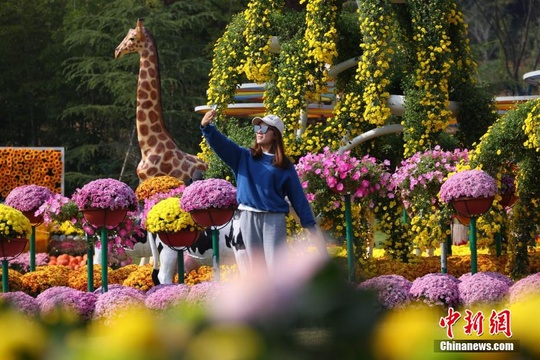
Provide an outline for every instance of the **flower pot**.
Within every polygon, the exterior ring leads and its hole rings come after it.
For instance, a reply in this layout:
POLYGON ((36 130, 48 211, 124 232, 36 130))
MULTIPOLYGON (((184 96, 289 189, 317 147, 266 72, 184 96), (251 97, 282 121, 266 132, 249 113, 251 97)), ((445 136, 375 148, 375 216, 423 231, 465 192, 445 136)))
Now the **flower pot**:
POLYGON ((36 210, 34 209, 35 210, 25 211, 23 212, 24 216, 29 220, 32 226, 39 226, 43 221, 43 216, 35 216, 34 214, 36 210))
POLYGON ((28 243, 28 239, 20 238, 15 238, 11 239, 0 239, 0 257, 5 258, 12 258, 17 256, 22 253, 28 243))
POLYGON ((193 219, 196 222, 201 226, 206 227, 217 226, 221 226, 229 222, 232 218, 234 214, 235 210, 234 208, 211 208, 207 209, 194 210, 190 212, 193 219))
POLYGON ((469 226, 470 222, 470 218, 466 216, 463 216, 458 214, 456 217, 460 224, 464 225, 465 226, 469 226))
POLYGON ((476 198, 464 197, 453 199, 451 202, 455 210, 457 211, 459 215, 466 217, 476 217, 481 215, 487 211, 491 207, 494 197, 492 196, 490 197, 482 197, 476 198))
POLYGON ((89 208, 89 209, 82 210, 85 220, 89 223, 95 228, 106 227, 115 227, 119 225, 125 219, 128 210, 126 208, 116 209, 89 208))
POLYGON ((513 206, 514 204, 518 199, 518 197, 512 192, 508 192, 501 195, 502 199, 501 197, 500 205, 504 208, 513 206))
POLYGON ((176 248, 189 247, 195 243, 199 236, 201 232, 185 230, 181 230, 181 231, 169 233, 167 232, 159 232, 158 235, 162 242, 168 246, 172 248, 176 248))

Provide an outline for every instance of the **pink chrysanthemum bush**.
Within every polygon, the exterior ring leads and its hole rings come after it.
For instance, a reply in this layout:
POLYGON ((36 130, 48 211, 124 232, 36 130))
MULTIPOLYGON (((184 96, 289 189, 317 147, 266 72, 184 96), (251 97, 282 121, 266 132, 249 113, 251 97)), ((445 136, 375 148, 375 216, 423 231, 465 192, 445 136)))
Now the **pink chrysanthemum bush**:
POLYGON ((14 188, 5 199, 5 204, 13 207, 23 212, 32 211, 36 210, 53 195, 52 191, 46 187, 37 185, 25 185, 14 188))
POLYGON ((404 307, 410 303, 411 296, 409 292, 412 285, 412 282, 400 275, 381 275, 361 282, 358 286, 358 289, 362 289, 371 290, 376 292, 378 301, 381 308, 385 309, 400 308, 404 307))
POLYGON ((448 178, 442 185, 440 191, 440 197, 442 201, 448 203, 455 199, 463 197, 478 198, 482 197, 486 198, 494 196, 497 192, 497 187, 495 179, 485 172, 477 169, 470 170, 466 170, 451 174, 448 178))
POLYGON ((470 274, 464 275, 459 278, 460 282, 458 285, 460 300, 463 306, 468 307, 482 305, 493 305, 505 301, 508 295, 509 289, 508 281, 506 281, 497 276, 480 272, 481 273, 470 274))
MULTIPOLYGON (((108 291, 98 296, 95 306, 94 319, 102 319, 107 320, 112 318, 120 312, 128 310, 132 307, 144 306, 146 296, 144 292, 135 288, 116 284, 115 284, 108 287, 108 291)), ((95 292, 101 292, 101 289, 96 289, 95 292)))
POLYGON ((461 161, 467 161, 468 157, 467 150, 456 149, 452 151, 446 151, 437 145, 432 149, 416 153, 412 156, 402 161, 401 164, 392 175, 391 184, 391 189, 395 191, 401 198, 406 209, 414 213, 430 211, 431 206, 438 204, 438 194, 445 178, 451 173, 456 171, 456 165, 461 161))
POLYGON ((411 299, 419 303, 431 306, 456 307, 460 305, 459 289, 458 285, 460 281, 451 275, 440 273, 434 273, 428 274, 416 279, 412 283, 410 290, 411 299))
POLYGON ((527 276, 517 281, 510 287, 509 292, 509 302, 512 304, 526 301, 526 300, 535 296, 540 296, 540 273, 536 273, 527 276))
POLYGON ((119 209, 137 210, 137 199, 135 193, 127 184, 112 178, 105 178, 92 181, 88 183, 81 188, 76 189, 71 199, 76 203, 80 210, 83 210, 91 208, 108 209, 114 210, 119 209))
POLYGON ((181 198, 181 205, 184 211, 190 212, 194 210, 202 210, 212 208, 236 208, 238 205, 236 198, 237 192, 236 188, 228 180, 211 178, 212 179, 199 180, 186 187, 181 198))
POLYGON ((36 298, 42 315, 54 314, 58 310, 66 311, 71 311, 78 315, 82 320, 90 320, 93 316, 98 294, 74 289, 66 286, 57 286, 48 289, 39 294, 36 298))
POLYGON ((157 310, 164 310, 187 301, 190 290, 190 286, 186 284, 160 284, 147 291, 145 302, 146 307, 157 310))
POLYGON ((323 209, 336 199, 334 193, 345 194, 350 194, 352 200, 357 199, 373 209, 376 197, 393 197, 393 193, 388 190, 391 176, 388 170, 389 161, 380 162, 373 157, 367 155, 360 159, 350 155, 350 150, 339 154, 339 151, 332 151, 326 146, 322 153, 309 153, 299 159, 296 168, 308 200, 314 204, 317 209, 323 209))
POLYGON ((15 291, 13 292, 0 293, 0 304, 6 304, 10 306, 20 312, 29 316, 35 316, 39 314, 40 310, 39 305, 36 299, 22 291, 15 291))

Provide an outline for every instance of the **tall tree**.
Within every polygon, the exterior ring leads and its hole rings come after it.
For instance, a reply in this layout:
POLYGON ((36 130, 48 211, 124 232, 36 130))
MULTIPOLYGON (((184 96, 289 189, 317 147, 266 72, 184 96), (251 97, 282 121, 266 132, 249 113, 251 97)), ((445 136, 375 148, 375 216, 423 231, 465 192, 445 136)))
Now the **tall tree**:
POLYGON ((0 145, 21 146, 40 146, 47 145, 48 139, 41 136, 58 111, 58 104, 53 93, 61 88, 59 75, 61 71, 55 64, 61 63, 64 55, 56 35, 58 24, 54 19, 62 19, 65 12, 66 1, 62 0, 53 2, 42 0, 4 0, 0 8, 0 44, 0 94, 0 145))
POLYGON ((74 183, 90 180, 87 176, 98 177, 109 176, 118 178, 123 169, 122 180, 135 186, 137 181, 135 169, 140 157, 138 146, 134 140, 136 89, 139 60, 137 56, 127 56, 119 60, 113 58, 114 49, 123 38, 129 28, 133 28, 138 18, 145 18, 145 27, 153 33, 159 52, 163 113, 166 126, 176 140, 179 147, 186 152, 197 153, 200 136, 197 126, 199 118, 193 111, 194 107, 204 103, 210 67, 211 43, 221 32, 227 21, 210 1, 195 2, 178 1, 166 6, 156 2, 148 3, 126 0, 118 0, 113 2, 101 1, 98 12, 95 6, 74 10, 76 14, 67 18, 66 27, 68 34, 65 43, 69 52, 75 54, 64 63, 66 77, 69 83, 76 86, 75 98, 62 114, 63 121, 71 123, 77 131, 77 140, 72 142, 73 150, 67 160, 74 171, 65 178, 74 183), (92 166, 91 173, 85 170, 92 166))
POLYGON ((523 74, 536 69, 540 59, 540 0, 490 0, 484 1, 462 0, 469 26, 469 31, 477 56, 481 77, 485 81, 491 83, 495 93, 506 93, 516 95, 524 95, 531 91, 528 84, 523 81, 523 74))

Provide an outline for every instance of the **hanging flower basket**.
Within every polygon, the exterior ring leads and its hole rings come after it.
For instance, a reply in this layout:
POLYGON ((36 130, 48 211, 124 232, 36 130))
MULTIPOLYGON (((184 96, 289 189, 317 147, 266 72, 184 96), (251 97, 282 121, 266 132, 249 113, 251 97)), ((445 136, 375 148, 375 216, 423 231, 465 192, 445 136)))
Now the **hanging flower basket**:
POLYGON ((514 203, 518 200, 518 196, 516 195, 515 176, 506 174, 502 177, 500 193, 501 197, 499 204, 505 209, 514 205, 514 203))
POLYGON ((86 221, 94 227, 97 228, 105 227, 109 228, 116 227, 123 222, 128 212, 127 208, 114 209, 89 208, 87 209, 81 210, 86 221))
POLYGON ((454 199, 450 202, 454 208, 460 216, 471 218, 469 217, 477 217, 483 214, 488 211, 491 206, 493 202, 494 198, 493 196, 485 198, 483 197, 476 198, 466 197, 454 199))
POLYGON ((24 250, 28 242, 28 239, 22 238, 14 238, 12 239, 0 239, 0 257, 4 259, 10 258, 14 258, 21 254, 24 250))
POLYGON ((4 204, 0 204, 0 240, 8 240, 16 238, 26 238, 30 235, 31 229, 31 225, 28 219, 24 216, 22 212, 15 208, 4 204))
POLYGON ((325 147, 321 153, 309 153, 300 158, 295 168, 298 173, 302 186, 306 191, 308 200, 322 207, 335 200, 335 196, 328 196, 334 194, 344 195, 349 193, 352 199, 366 200, 366 204, 377 197, 394 196, 387 190, 391 176, 388 170, 389 162, 380 163, 373 157, 367 155, 360 159, 352 156, 350 150, 339 154, 339 151, 331 151, 329 147, 325 147))
POLYGON ((518 199, 518 196, 515 195, 515 193, 505 193, 501 195, 500 205, 504 208, 505 208, 513 206, 518 199))
POLYGON ((208 208, 210 209, 194 210, 190 212, 190 213, 195 222, 204 227, 221 226, 229 222, 232 218, 234 214, 235 210, 234 208, 208 208))
POLYGON ((452 205, 459 215, 467 217, 477 217, 488 211, 492 204, 497 190, 495 179, 485 172, 481 170, 466 170, 451 175, 442 185, 440 191, 440 196, 442 201, 452 204, 452 205))
POLYGON ((124 220, 128 210, 137 210, 137 200, 134 191, 126 184, 120 181, 113 179, 107 178, 92 181, 81 188, 76 190, 71 199, 77 204, 79 209, 83 214, 86 221, 95 227, 116 227, 124 220))
POLYGON ((208 179, 194 182, 185 189, 180 201, 183 209, 191 214, 193 220, 203 227, 216 226, 220 226, 225 224, 231 220, 238 205, 236 198, 237 190, 229 181, 222 179, 208 179))
POLYGON ((43 216, 36 216, 35 213, 40 207, 44 203, 54 195, 47 187, 36 185, 24 185, 15 188, 6 196, 5 204, 14 208, 22 212, 29 220, 32 226, 37 226, 43 222, 43 216))
POLYGON ((39 226, 42 222, 43 224, 43 216, 40 215, 36 216, 35 214, 36 210, 32 210, 30 211, 23 211, 24 216, 28 218, 32 226, 39 226))
POLYGON ((197 240, 199 238, 200 232, 196 231, 184 230, 176 232, 158 232, 158 235, 162 242, 171 248, 184 248, 192 246, 197 240))
POLYGON ((460 224, 461 224, 465 226, 469 226, 470 222, 470 217, 460 215, 459 213, 456 217, 460 224))
MULTIPOLYGON (((146 229, 152 233, 157 234, 171 234, 182 233, 187 236, 185 233, 189 232, 193 234, 194 241, 200 232, 205 229, 195 222, 190 214, 182 209, 180 205, 180 199, 173 196, 159 201, 149 210, 146 216, 145 223, 146 229)), ((167 237, 159 235, 162 240, 167 237)))

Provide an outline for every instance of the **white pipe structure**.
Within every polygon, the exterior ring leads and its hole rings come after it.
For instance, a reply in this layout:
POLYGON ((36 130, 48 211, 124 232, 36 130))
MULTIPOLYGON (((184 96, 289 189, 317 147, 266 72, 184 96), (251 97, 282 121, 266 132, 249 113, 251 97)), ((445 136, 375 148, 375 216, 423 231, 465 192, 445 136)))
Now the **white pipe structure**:
POLYGON ((301 137, 307 127, 308 114, 307 109, 306 110, 302 110, 300 114, 299 124, 300 126, 298 130, 297 129, 296 137, 299 138, 301 137))
POLYGON ((358 64, 360 57, 355 57, 350 59, 349 59, 331 67, 327 72, 330 77, 334 78, 340 73, 343 71, 348 69, 358 64))
POLYGON ((394 124, 370 130, 356 137, 343 146, 339 150, 339 155, 346 151, 351 149, 364 142, 377 137, 384 135, 395 133, 399 133, 403 131, 403 126, 400 124, 394 124))

